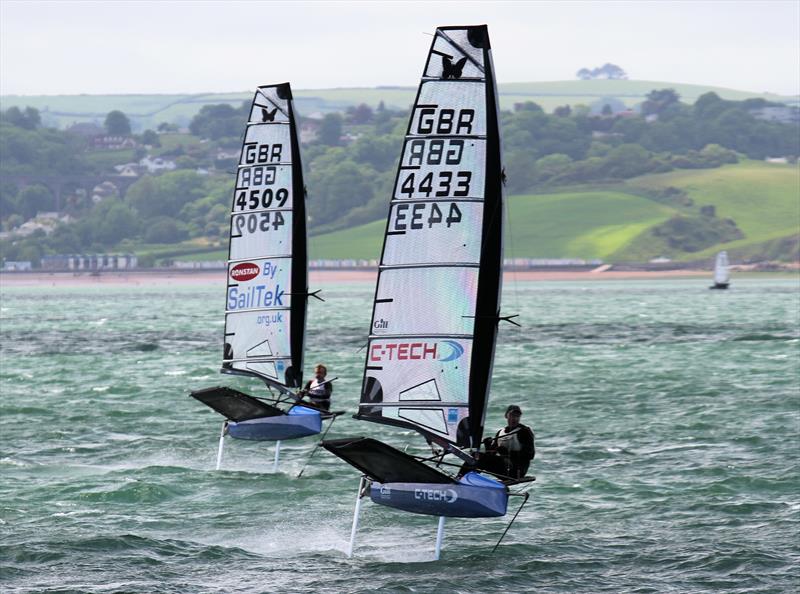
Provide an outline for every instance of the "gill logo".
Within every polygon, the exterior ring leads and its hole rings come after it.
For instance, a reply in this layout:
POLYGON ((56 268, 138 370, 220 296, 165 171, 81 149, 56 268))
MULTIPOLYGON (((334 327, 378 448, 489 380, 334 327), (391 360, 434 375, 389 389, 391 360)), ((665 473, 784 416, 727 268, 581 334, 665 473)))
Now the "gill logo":
POLYGON ((464 352, 464 347, 457 342, 450 340, 446 340, 441 343, 450 347, 452 351, 449 355, 440 357, 439 360, 444 362, 451 361, 458 359, 464 352))

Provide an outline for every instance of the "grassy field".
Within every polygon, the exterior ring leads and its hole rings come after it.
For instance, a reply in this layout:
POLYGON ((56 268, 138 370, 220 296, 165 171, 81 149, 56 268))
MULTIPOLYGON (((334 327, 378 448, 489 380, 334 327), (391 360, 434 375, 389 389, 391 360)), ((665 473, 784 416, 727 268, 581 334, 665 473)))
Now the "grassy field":
POLYGON ((510 257, 606 259, 648 228, 666 220, 674 214, 674 210, 639 196, 620 192, 606 191, 586 191, 578 192, 512 197, 508 200, 508 220, 506 239, 506 254, 510 257))
POLYGON ((715 169, 678 171, 636 178, 629 184, 657 188, 672 186, 685 189, 698 206, 714 204, 718 218, 732 218, 744 234, 745 238, 719 245, 697 253, 683 256, 685 258, 708 257, 720 249, 741 249, 771 240, 800 233, 800 170, 797 166, 748 161, 715 169))
MULTIPOLYGON (((675 211, 645 198, 620 192, 600 191, 511 197, 508 202, 508 218, 510 222, 506 236, 506 257, 563 258, 606 258, 649 227, 668 219, 675 211), (620 221, 620 212, 625 212, 624 221, 620 221)), ((380 254, 385 221, 381 220, 350 229, 313 237, 310 241, 312 258, 377 258, 380 254)))
POLYGON ((309 251, 311 259, 379 259, 381 252, 386 221, 383 219, 349 229, 312 237, 309 240, 309 251))
MULTIPOLYGON (((692 211, 698 211, 700 206, 714 204, 719 217, 733 219, 745 235, 744 239, 718 245, 699 252, 670 254, 673 258, 691 260, 709 257, 720 249, 755 250, 766 241, 798 234, 800 222, 800 169, 796 166, 748 161, 716 169, 679 171, 635 178, 615 190, 577 189, 559 193, 509 197, 508 216, 510 222, 506 236, 506 253, 508 257, 554 258, 571 257, 592 259, 645 261, 666 252, 664 241, 650 235, 648 230, 679 213, 686 213, 686 209, 662 204, 637 193, 643 188, 657 189, 671 186, 684 189, 695 202, 692 211)), ((379 255, 385 222, 383 220, 310 239, 312 258, 373 258, 379 255)))
MULTIPOLYGON (((119 109, 128 115, 137 129, 155 128, 161 121, 186 125, 203 105, 227 102, 236 105, 253 98, 250 90, 241 92, 182 95, 173 94, 129 95, 75 95, 25 96, 7 95, 0 97, 4 108, 32 106, 41 111, 45 125, 64 128, 76 122, 87 121, 102 123, 108 111, 119 109)), ((798 98, 715 87, 656 81, 610 80, 507 83, 499 85, 501 108, 510 110, 516 102, 535 101, 549 111, 560 105, 589 104, 604 97, 616 97, 629 106, 641 102, 650 90, 663 88, 674 88, 685 102, 693 103, 702 93, 713 91, 724 98, 738 100, 754 97, 762 97, 776 101, 798 103, 798 98)), ((389 107, 407 109, 412 102, 417 87, 381 87, 377 88, 350 88, 294 90, 298 112, 303 115, 342 110, 348 106, 363 103, 376 107, 381 100, 389 107)))
MULTIPOLYGON (((676 260, 697 260, 711 257, 720 249, 728 249, 740 257, 762 253, 771 242, 800 234, 800 170, 798 166, 747 161, 715 169, 684 170, 635 178, 612 188, 579 187, 555 193, 515 196, 508 198, 506 257, 602 259, 606 261, 646 261, 656 256, 667 255, 676 260), (693 253, 675 253, 669 250, 663 239, 652 235, 652 228, 677 214, 697 214, 703 205, 715 205, 718 217, 733 219, 746 237, 693 253), (694 201, 692 207, 664 204, 646 196, 654 190, 671 186, 684 189, 694 201)), ((381 219, 358 227, 311 237, 309 243, 310 259, 376 259, 380 256, 385 220, 381 219)), ((204 251, 202 242, 195 241, 179 246, 146 246, 141 252, 157 257, 174 257, 181 260, 221 260, 227 257, 226 251, 210 246, 204 251)))

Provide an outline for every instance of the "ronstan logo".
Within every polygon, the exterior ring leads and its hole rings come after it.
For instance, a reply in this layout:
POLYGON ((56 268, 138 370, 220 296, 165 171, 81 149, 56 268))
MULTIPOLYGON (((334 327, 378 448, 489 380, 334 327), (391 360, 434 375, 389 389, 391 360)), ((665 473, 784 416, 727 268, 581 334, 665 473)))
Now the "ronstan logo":
POLYGON ((251 280, 258 276, 260 272, 259 265, 252 263, 240 263, 233 267, 230 272, 231 279, 242 282, 251 280))

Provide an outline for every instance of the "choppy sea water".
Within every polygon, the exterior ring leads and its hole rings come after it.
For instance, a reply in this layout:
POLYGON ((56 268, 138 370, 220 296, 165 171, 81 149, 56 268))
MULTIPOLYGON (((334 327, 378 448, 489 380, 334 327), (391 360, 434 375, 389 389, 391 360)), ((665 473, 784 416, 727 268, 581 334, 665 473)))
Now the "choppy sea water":
MULTIPOLYGON (((314 438, 283 443, 280 473, 272 474, 272 445, 227 440, 223 472, 214 472, 220 417, 188 396, 189 390, 214 385, 233 385, 258 394, 258 383, 218 374, 222 328, 220 287, 169 287, 3 288, 0 315, 0 587, 3 592, 568 592, 789 592, 800 585, 800 287, 796 280, 738 280, 730 291, 708 291, 706 281, 552 282, 505 284, 504 313, 519 313, 523 328, 501 328, 487 427, 497 428, 507 403, 519 403, 538 440, 531 499, 495 555, 488 553, 509 519, 447 520, 442 560, 432 563, 436 518, 401 513, 364 502, 355 559, 345 557, 358 474, 328 452, 319 452, 301 480, 294 478, 314 445, 314 438)), ((358 399, 373 286, 364 284, 322 286, 327 302, 310 304, 307 368, 322 360, 336 377, 335 407, 354 411, 358 399)), ((329 436, 371 435, 399 444, 421 442, 410 433, 352 420, 349 415, 336 422, 329 436)))

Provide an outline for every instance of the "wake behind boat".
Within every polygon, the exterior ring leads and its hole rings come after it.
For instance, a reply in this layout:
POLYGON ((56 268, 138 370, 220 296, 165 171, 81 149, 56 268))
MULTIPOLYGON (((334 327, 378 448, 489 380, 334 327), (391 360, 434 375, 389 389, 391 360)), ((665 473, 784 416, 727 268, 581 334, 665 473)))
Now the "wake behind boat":
POLYGON ((253 377, 262 380, 268 389, 266 397, 255 397, 227 387, 214 387, 193 391, 190 395, 225 416, 218 451, 217 470, 221 463, 225 435, 238 439, 260 441, 276 441, 275 466, 277 471, 280 441, 300 438, 321 433, 322 421, 339 415, 301 401, 297 391, 302 385, 303 356, 308 297, 317 295, 308 291, 305 195, 297 132, 290 84, 259 86, 253 100, 242 147, 231 211, 222 373, 253 377))
POLYGON ((497 97, 487 26, 437 28, 407 130, 389 212, 374 303, 358 419, 388 426, 413 429, 442 451, 429 457, 409 455, 377 440, 363 437, 323 441, 323 446, 363 473, 358 494, 349 552, 352 556, 361 498, 368 493, 372 502, 408 512, 440 517, 435 553, 438 559, 445 517, 497 517, 506 515, 510 485, 534 479, 492 476, 479 468, 479 456, 490 385, 498 324, 503 262, 503 185, 497 97), (447 454, 455 456, 457 463, 443 461, 447 454))

